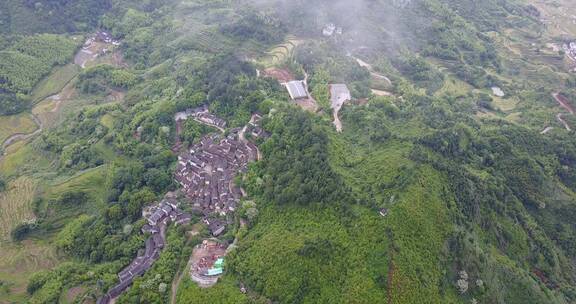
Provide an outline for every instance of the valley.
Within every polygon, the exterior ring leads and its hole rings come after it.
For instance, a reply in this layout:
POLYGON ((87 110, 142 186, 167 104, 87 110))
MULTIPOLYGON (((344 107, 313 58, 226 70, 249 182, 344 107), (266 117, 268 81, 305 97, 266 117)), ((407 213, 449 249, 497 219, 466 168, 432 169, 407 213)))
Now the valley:
POLYGON ((576 144, 574 140, 576 95, 575 53, 576 7, 570 1, 366 0, 267 1, 263 0, 52 1, 33 4, 18 0, 0 4, 0 230, 0 303, 13 303, 400 303, 572 303, 576 301, 576 144))

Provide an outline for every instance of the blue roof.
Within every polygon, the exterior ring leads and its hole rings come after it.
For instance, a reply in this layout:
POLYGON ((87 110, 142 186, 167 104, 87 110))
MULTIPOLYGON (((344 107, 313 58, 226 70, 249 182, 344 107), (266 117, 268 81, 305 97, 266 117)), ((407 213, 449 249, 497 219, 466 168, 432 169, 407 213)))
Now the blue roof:
POLYGON ((213 269, 208 269, 207 275, 210 276, 218 275, 223 273, 223 269, 221 268, 211 268, 213 269))

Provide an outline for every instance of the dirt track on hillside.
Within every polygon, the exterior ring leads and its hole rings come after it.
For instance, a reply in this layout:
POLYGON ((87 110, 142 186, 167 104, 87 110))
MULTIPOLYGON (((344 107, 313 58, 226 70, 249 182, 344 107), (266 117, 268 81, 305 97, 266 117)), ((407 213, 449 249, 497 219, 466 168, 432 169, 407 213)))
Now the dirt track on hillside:
MULTIPOLYGON (((571 115, 575 115, 575 112, 568 99, 561 94, 561 93, 557 92, 552 94, 554 98, 560 105, 563 108, 571 115)), ((563 116, 566 114, 562 113, 558 113, 556 116, 557 120, 562 124, 567 131, 571 131, 572 130, 568 123, 564 120, 563 116)))

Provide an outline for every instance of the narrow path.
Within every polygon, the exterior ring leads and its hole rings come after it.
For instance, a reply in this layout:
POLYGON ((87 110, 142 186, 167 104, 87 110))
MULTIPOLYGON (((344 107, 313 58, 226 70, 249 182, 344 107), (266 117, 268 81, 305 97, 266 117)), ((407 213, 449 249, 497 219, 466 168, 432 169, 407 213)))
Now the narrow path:
POLYGON ((387 91, 381 90, 371 89, 372 93, 377 96, 393 96, 393 94, 387 91))
POLYGON ((343 130, 343 126, 341 121, 339 118, 339 112, 341 108, 341 105, 333 110, 333 116, 334 120, 333 122, 336 128, 337 133, 341 133, 343 130))
MULTIPOLYGON (((245 134, 250 123, 255 123, 257 115, 256 114, 252 114, 252 115, 248 125, 247 123, 241 130, 238 135, 240 140, 241 141, 245 144, 247 144, 248 140, 245 138, 245 134)), ((257 146, 256 145, 257 153, 257 160, 261 160, 262 159, 262 155, 260 150, 259 150, 257 146)))
POLYGON ((575 113, 574 109, 571 106, 566 98, 559 93, 554 93, 552 94, 555 100, 565 109, 572 115, 576 114, 575 113))
POLYGON ((304 70, 304 74, 305 76, 304 80, 303 80, 306 91, 308 95, 308 98, 316 105, 318 104, 316 100, 313 97, 309 89, 308 83, 308 79, 309 77, 308 73, 304 70))
POLYGON ((557 120, 564 126, 567 131, 571 131, 571 129, 567 122, 563 119, 564 114, 560 113, 559 112, 556 116, 557 120))
POLYGON ((180 284, 184 275, 184 274, 188 273, 188 268, 189 270, 192 264, 192 259, 189 258, 189 259, 184 269, 184 271, 179 271, 177 275, 175 280, 172 283, 171 292, 170 303, 172 304, 176 304, 177 291, 180 284))
POLYGON ((542 131, 539 133, 543 135, 546 134, 555 128, 553 127, 547 127, 542 131))
POLYGON ((374 71, 373 66, 370 64, 364 61, 359 58, 352 56, 354 55, 348 55, 352 58, 355 59, 358 64, 362 67, 363 67, 367 68, 370 73, 373 77, 381 79, 386 81, 389 86, 392 86, 392 81, 387 77, 374 71))
POLYGON ((225 129, 220 127, 213 124, 208 123, 196 118, 194 118, 192 119, 198 122, 206 125, 210 127, 212 127, 218 129, 221 133, 225 133, 225 129))
MULTIPOLYGON (((570 104, 569 100, 568 100, 558 92, 552 94, 553 98, 559 103, 561 107, 568 111, 570 115, 575 115, 575 111, 574 110, 570 104)), ((562 124, 567 131, 571 131, 572 130, 568 123, 564 120, 563 116, 566 114, 562 113, 558 113, 556 116, 557 120, 562 124)), ((544 132, 544 130, 542 134, 546 134, 544 132)))

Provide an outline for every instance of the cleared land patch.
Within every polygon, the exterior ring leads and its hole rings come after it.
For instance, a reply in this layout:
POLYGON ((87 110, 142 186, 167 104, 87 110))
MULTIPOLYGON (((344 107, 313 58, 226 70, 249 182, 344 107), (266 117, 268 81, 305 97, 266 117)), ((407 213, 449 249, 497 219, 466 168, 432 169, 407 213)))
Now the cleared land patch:
POLYGON ((40 168, 44 168, 50 166, 50 161, 43 157, 41 152, 36 150, 30 145, 25 144, 22 140, 8 147, 5 154, 0 161, 0 171, 5 176, 11 176, 17 174, 23 174, 27 172, 37 172, 40 168))
POLYGON ((1 240, 9 241, 10 237, 10 233, 14 227, 26 221, 34 220, 35 216, 32 210, 32 201, 37 188, 37 183, 33 180, 26 177, 22 177, 9 183, 6 191, 0 193, 0 236, 1 240))
POLYGON ((50 96, 39 103, 32 109, 32 113, 41 121, 45 128, 49 128, 55 124, 61 116, 64 109, 77 95, 73 82, 69 82, 58 94, 50 96))

